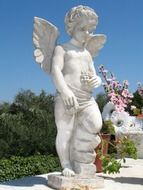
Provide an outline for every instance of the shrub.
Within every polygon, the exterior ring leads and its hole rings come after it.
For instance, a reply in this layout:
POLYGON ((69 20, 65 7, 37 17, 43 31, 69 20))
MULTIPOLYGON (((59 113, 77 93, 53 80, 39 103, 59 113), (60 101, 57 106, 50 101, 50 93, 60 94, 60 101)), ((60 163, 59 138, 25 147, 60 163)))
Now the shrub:
POLYGON ((55 171, 59 171, 61 170, 60 165, 59 158, 52 155, 45 156, 47 155, 37 155, 35 156, 25 157, 15 156, 11 157, 8 159, 1 159, 0 162, 0 182, 16 179, 27 176, 31 176, 41 174, 55 171))

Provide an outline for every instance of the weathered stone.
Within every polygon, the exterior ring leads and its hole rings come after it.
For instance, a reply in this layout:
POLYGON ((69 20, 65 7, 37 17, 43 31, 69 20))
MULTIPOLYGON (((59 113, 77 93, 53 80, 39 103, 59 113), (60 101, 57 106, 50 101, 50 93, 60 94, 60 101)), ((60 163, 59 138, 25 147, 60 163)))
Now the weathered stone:
POLYGON ((104 179, 100 177, 94 176, 96 177, 88 178, 82 178, 77 175, 74 177, 67 177, 60 175, 56 175, 52 174, 48 176, 48 186, 55 189, 87 189, 85 190, 92 189, 103 188, 104 186, 104 179))
POLYGON ((92 164, 87 164, 81 163, 74 161, 73 166, 73 168, 76 173, 77 174, 83 178, 83 177, 88 178, 90 178, 94 176, 96 172, 96 168, 95 164, 91 163, 92 164))

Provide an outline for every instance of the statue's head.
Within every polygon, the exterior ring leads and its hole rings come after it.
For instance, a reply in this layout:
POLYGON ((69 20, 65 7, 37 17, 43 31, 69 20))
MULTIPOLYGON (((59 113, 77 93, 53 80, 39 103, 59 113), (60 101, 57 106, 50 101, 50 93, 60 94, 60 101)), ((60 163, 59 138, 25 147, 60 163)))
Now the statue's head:
POLYGON ((68 12, 67 13, 65 17, 65 25, 67 32, 71 37, 74 29, 81 21, 83 19, 87 21, 86 26, 90 29, 91 27, 91 30, 95 29, 97 24, 98 24, 98 17, 94 10, 91 8, 87 6, 84 6, 80 5, 76 7, 74 7, 68 12))

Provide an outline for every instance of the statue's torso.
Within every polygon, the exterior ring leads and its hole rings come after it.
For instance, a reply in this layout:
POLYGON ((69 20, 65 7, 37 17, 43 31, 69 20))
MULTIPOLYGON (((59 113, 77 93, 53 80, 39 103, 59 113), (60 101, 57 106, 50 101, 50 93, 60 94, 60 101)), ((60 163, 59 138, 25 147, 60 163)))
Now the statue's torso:
POLYGON ((83 89, 83 86, 80 81, 81 73, 82 72, 92 72, 91 69, 90 65, 92 64, 92 58, 89 52, 84 48, 77 48, 70 45, 64 45, 63 47, 65 51, 64 58, 64 67, 62 71, 64 78, 67 84, 69 84, 76 88, 83 89))

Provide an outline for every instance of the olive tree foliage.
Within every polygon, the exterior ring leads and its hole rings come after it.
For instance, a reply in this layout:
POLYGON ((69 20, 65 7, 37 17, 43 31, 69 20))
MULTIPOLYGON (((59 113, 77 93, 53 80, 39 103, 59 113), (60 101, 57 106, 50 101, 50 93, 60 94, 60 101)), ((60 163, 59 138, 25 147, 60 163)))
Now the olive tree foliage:
POLYGON ((20 156, 27 156, 37 154, 56 154, 55 147, 56 128, 54 120, 54 95, 47 95, 45 91, 41 91, 40 95, 35 95, 32 91, 28 90, 21 90, 16 96, 14 100, 11 104, 9 103, 1 103, 0 106, 0 158, 4 157, 8 157, 13 155, 20 156))

